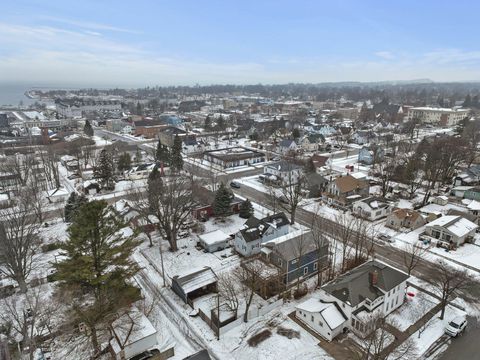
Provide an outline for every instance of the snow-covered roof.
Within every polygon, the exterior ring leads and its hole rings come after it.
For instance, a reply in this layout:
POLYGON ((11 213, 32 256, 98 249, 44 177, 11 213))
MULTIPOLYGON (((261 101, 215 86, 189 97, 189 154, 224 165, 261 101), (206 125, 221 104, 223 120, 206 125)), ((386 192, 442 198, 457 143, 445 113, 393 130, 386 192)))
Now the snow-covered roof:
POLYGON ((174 276, 173 278, 182 288, 185 294, 190 293, 198 289, 213 283, 217 282, 217 276, 210 267, 205 267, 201 269, 192 270, 188 273, 181 276, 174 276))
POLYGON ((328 303, 322 302, 318 299, 314 298, 311 298, 298 305, 297 304, 297 309, 312 313, 320 313, 326 322, 330 329, 334 329, 342 325, 346 320, 344 316, 340 311, 335 305, 334 303, 328 303))
POLYGON ((230 236, 222 231, 223 230, 215 230, 213 231, 199 235, 199 237, 205 244, 209 245, 213 245, 224 242, 230 238, 230 236))
POLYGON ((465 236, 472 231, 478 228, 476 224, 460 216, 452 215, 445 215, 431 222, 427 225, 428 227, 437 226, 443 227, 455 235, 459 237, 465 236))
POLYGON ((468 205, 467 207, 469 210, 476 211, 480 210, 480 202, 476 201, 477 200, 472 200, 468 205))
POLYGON ((0 194, 0 201, 8 201, 9 199, 9 195, 5 193, 1 193, 3 194, 0 194))

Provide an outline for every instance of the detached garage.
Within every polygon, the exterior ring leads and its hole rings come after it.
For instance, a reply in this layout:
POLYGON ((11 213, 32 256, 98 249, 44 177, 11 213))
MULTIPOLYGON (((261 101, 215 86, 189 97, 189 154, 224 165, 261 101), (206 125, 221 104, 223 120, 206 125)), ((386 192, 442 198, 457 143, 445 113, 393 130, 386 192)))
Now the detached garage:
POLYGON ((202 269, 197 269, 183 275, 177 275, 172 278, 172 290, 186 303, 193 307, 193 300, 204 295, 217 292, 217 283, 218 279, 217 276, 210 267, 205 267, 202 269))
POLYGON ((201 246, 208 252, 213 252, 225 249, 229 246, 230 239, 231 239, 229 235, 220 230, 216 230, 211 232, 199 235, 199 241, 201 246))

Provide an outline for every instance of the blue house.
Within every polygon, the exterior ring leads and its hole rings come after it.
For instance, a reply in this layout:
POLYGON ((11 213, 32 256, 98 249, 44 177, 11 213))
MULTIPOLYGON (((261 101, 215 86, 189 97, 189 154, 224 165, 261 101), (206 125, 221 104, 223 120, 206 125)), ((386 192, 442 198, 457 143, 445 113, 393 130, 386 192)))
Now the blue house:
POLYGON ((358 161, 363 164, 370 165, 383 159, 384 155, 384 151, 382 148, 376 147, 366 147, 364 146, 359 152, 358 157, 358 161))
POLYGON ((326 267, 328 263, 328 242, 324 242, 320 243, 316 242, 312 232, 301 232, 297 231, 267 242, 262 245, 261 254, 265 260, 280 269, 283 279, 284 284, 287 285, 299 279, 303 280, 315 274, 326 267))

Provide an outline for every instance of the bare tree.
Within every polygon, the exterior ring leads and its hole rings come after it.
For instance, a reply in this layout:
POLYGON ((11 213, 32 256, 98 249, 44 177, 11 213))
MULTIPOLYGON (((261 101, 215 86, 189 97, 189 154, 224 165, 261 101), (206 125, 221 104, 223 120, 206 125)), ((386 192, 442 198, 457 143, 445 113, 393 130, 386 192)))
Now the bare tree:
POLYGON ((474 284, 473 280, 466 269, 462 270, 450 267, 445 261, 441 260, 436 263, 435 272, 431 275, 430 282, 435 288, 440 295, 441 299, 441 312, 440 319, 444 319, 445 309, 450 299, 455 293, 471 286, 474 284))
POLYGON ((165 177, 163 178, 158 175, 149 179, 148 190, 148 199, 150 208, 159 221, 158 224, 160 233, 164 234, 170 245, 171 251, 178 251, 177 240, 177 234, 182 226, 190 215, 192 209, 196 202, 193 197, 194 179, 180 176, 165 177))
POLYGON ((14 207, 0 209, 0 260, 3 264, 0 267, 0 272, 6 276, 17 282, 23 294, 27 291, 27 285, 26 280, 32 269, 35 252, 39 244, 38 238, 36 234, 40 225, 34 208, 26 193, 21 193, 16 199, 14 207))
POLYGON ((409 276, 412 272, 417 266, 424 256, 429 250, 429 247, 424 247, 418 244, 406 243, 403 249, 403 262, 406 268, 409 276))
POLYGON ((245 307, 244 322, 248 322, 248 313, 250 309, 253 299, 255 292, 259 286, 261 282, 262 276, 261 276, 264 270, 264 265, 261 261, 257 259, 253 259, 253 261, 246 261, 239 266, 234 272, 234 276, 238 279, 240 286, 240 292, 242 296, 245 300, 245 307))
POLYGON ((295 224, 295 218, 297 209, 299 204, 303 199, 303 190, 304 180, 303 176, 296 176, 289 170, 287 178, 281 186, 280 189, 281 197, 280 206, 290 214, 290 220, 291 224, 295 224))
POLYGON ((347 261, 351 254, 352 250, 350 246, 355 235, 355 227, 354 223, 348 213, 340 213, 335 216, 335 221, 337 225, 335 227, 332 236, 341 244, 342 250, 342 264, 341 271, 343 272, 347 270, 347 261))
POLYGON ((239 305, 239 295, 241 294, 238 277, 234 274, 225 272, 219 275, 218 284, 218 290, 221 295, 226 301, 227 305, 231 311, 237 314, 238 309, 239 305))
MULTIPOLYGON (((318 212, 313 215, 312 220, 311 230, 312 234, 312 240, 314 244, 316 253, 317 261, 317 286, 319 289, 322 285, 322 276, 324 268, 323 264, 321 262, 325 254, 326 246, 328 249, 329 243, 325 230, 326 225, 324 217, 319 216, 318 212)), ((329 256, 329 252, 327 248, 327 259, 329 256)))

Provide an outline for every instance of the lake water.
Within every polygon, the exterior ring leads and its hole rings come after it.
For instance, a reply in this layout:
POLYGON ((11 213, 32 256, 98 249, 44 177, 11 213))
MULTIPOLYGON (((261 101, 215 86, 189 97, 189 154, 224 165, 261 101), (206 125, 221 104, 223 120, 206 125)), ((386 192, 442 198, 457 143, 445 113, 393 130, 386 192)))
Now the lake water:
POLYGON ((18 106, 20 101, 23 101, 24 105, 34 104, 35 100, 27 98, 24 94, 26 90, 30 89, 29 85, 21 84, 0 83, 0 105, 9 105, 18 106))

